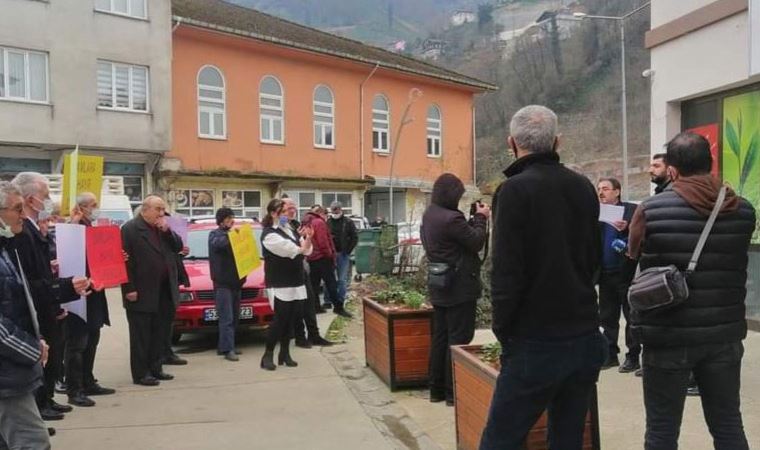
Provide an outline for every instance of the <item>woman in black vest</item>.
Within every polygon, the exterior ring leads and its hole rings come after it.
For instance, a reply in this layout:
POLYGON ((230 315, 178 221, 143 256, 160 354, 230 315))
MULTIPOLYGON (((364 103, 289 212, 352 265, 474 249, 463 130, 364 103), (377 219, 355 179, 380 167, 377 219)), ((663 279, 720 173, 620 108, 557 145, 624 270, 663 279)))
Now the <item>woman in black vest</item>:
POLYGON ((294 368, 298 364, 290 357, 289 348, 290 335, 298 311, 307 297, 303 267, 303 258, 312 252, 312 239, 313 231, 306 226, 298 230, 300 237, 295 235, 288 224, 288 220, 284 210, 284 202, 279 199, 272 199, 267 206, 267 213, 262 222, 264 228, 261 237, 263 254, 265 261, 265 282, 269 298, 274 300, 275 317, 269 329, 265 353, 261 361, 261 368, 268 370, 276 370, 273 358, 274 349, 278 341, 280 345, 278 364, 294 368))

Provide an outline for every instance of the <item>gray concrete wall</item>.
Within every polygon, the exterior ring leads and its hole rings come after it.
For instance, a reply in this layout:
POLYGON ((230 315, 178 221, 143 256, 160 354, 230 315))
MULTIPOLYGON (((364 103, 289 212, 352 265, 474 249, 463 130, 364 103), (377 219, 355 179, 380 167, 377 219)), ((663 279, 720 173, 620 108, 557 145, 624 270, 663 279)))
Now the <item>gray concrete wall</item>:
POLYGON ((171 14, 170 0, 149 0, 147 21, 94 11, 95 0, 0 0, 0 45, 49 52, 49 104, 44 105, 14 102, 0 100, 0 143, 27 143, 48 145, 52 148, 77 144, 94 149, 118 149, 165 153, 171 148, 171 14), (143 113, 103 110, 97 108, 97 59, 149 66, 149 112, 143 113))

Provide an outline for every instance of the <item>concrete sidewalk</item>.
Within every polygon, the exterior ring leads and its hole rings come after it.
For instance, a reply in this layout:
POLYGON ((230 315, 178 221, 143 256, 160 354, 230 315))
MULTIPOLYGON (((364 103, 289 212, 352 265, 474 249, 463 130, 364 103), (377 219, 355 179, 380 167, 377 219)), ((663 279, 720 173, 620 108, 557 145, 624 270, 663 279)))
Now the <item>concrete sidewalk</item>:
MULTIPOLYGON (((264 345, 262 334, 247 335, 239 344, 243 353, 239 362, 228 362, 217 356, 208 339, 183 340, 180 353, 190 361, 188 366, 165 366, 166 371, 176 376, 176 380, 163 382, 160 387, 151 388, 132 385, 130 376, 127 323, 118 293, 111 290, 108 294, 113 327, 104 328, 96 362, 96 376, 102 385, 117 389, 117 395, 92 398, 98 403, 93 408, 77 408, 62 421, 48 423, 59 431, 52 441, 54 450, 132 450, 282 449, 347 449, 378 450, 395 448, 367 415, 345 382, 318 348, 307 350, 296 348, 291 353, 300 366, 296 368, 279 367, 274 373, 258 368, 264 345)), ((319 315, 321 331, 325 333, 334 315, 329 313, 319 315)), ((63 404, 67 398, 59 395, 56 399, 63 404)))

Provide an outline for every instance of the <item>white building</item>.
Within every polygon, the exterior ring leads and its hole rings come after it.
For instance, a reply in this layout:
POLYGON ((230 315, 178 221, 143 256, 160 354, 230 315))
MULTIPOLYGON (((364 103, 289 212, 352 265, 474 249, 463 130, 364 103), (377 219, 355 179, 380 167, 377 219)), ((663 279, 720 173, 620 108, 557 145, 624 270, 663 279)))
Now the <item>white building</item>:
POLYGON ((477 21, 477 14, 472 11, 466 10, 458 10, 451 15, 450 20, 451 25, 455 27, 463 25, 467 23, 472 23, 477 21))
MULTIPOLYGON (((714 173, 730 184, 760 210, 760 0, 693 0, 687 1, 653 0, 651 8, 651 29, 646 36, 646 45, 651 51, 651 69, 644 74, 651 79, 651 153, 661 153, 664 144, 681 130, 693 130, 706 136, 713 145, 715 164, 714 173)), ((760 329, 760 232, 756 232, 750 254, 747 307, 747 314, 755 328, 760 329)))
POLYGON ((62 155, 78 144, 83 153, 105 156, 105 174, 124 176, 126 193, 138 202, 150 185, 150 174, 161 155, 171 148, 171 13, 169 0, 94 0, 36 1, 0 0, 0 177, 9 178, 23 169, 49 173, 60 171, 62 155))

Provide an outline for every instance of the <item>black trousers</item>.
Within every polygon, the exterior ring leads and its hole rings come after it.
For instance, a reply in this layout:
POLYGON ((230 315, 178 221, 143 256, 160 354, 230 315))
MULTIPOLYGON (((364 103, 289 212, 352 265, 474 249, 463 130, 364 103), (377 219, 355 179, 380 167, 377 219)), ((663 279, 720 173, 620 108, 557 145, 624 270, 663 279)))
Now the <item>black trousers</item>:
POLYGON ((62 369, 63 355, 65 344, 61 321, 56 321, 55 325, 49 330, 46 330, 43 334, 49 347, 48 359, 48 363, 43 370, 43 386, 38 389, 35 396, 38 406, 43 407, 49 404, 52 400, 54 396, 55 383, 60 378, 62 369))
POLYGON ((279 342, 280 346, 280 355, 284 356, 289 354, 289 343, 295 320, 301 314, 299 311, 303 306, 304 300, 284 301, 275 298, 274 311, 275 312, 274 319, 269 328, 266 343, 266 353, 272 353, 279 342))
POLYGON ((740 408, 740 391, 741 365, 744 349, 741 341, 732 343, 700 345, 688 347, 652 348, 645 346, 643 354, 643 381, 646 422, 645 450, 677 450, 687 386, 692 372, 700 391, 702 408, 716 450, 745 450, 749 449, 744 430, 740 408))
POLYGON ((68 394, 73 395, 82 390, 92 386, 95 382, 93 371, 97 348, 100 338, 100 329, 91 329, 81 318, 74 316, 69 316, 65 319, 64 332, 66 340, 65 359, 65 369, 68 394))
POLYGON ((475 325, 476 301, 469 301, 449 307, 434 306, 433 326, 429 365, 430 371, 430 390, 431 396, 440 397, 444 395, 449 400, 454 400, 454 397, 450 345, 461 345, 470 343, 474 336, 475 325))
POLYGON ((628 284, 624 282, 620 272, 602 272, 599 282, 599 302, 600 320, 604 335, 609 343, 609 352, 612 357, 621 352, 618 344, 619 326, 621 309, 626 321, 625 330, 625 340, 628 351, 626 356, 637 360, 641 352, 641 347, 631 331, 630 324, 630 308, 627 299, 628 284))
POLYGON ((324 281, 327 291, 326 296, 333 304, 334 308, 340 310, 344 306, 338 295, 338 288, 335 270, 335 265, 332 259, 326 258, 310 262, 310 278, 313 291, 318 294, 320 288, 321 282, 324 281))
POLYGON ((130 340, 130 362, 132 378, 135 382, 148 375, 156 374, 162 371, 163 352, 165 345, 165 327, 159 312, 140 312, 127 310, 127 318, 129 326, 130 340))
POLYGON ((171 294, 167 292, 166 294, 169 301, 167 302, 162 302, 160 306, 164 310, 160 311, 163 328, 164 326, 164 347, 162 353, 162 358, 167 359, 173 357, 175 353, 172 347, 173 324, 176 314, 176 305, 170 300, 171 294))
POLYGON ((307 299, 303 301, 302 307, 299 309, 299 313, 294 322, 294 336, 297 342, 315 339, 319 337, 319 330, 316 316, 316 312, 319 301, 318 293, 313 289, 311 282, 310 274, 306 274, 307 299))

